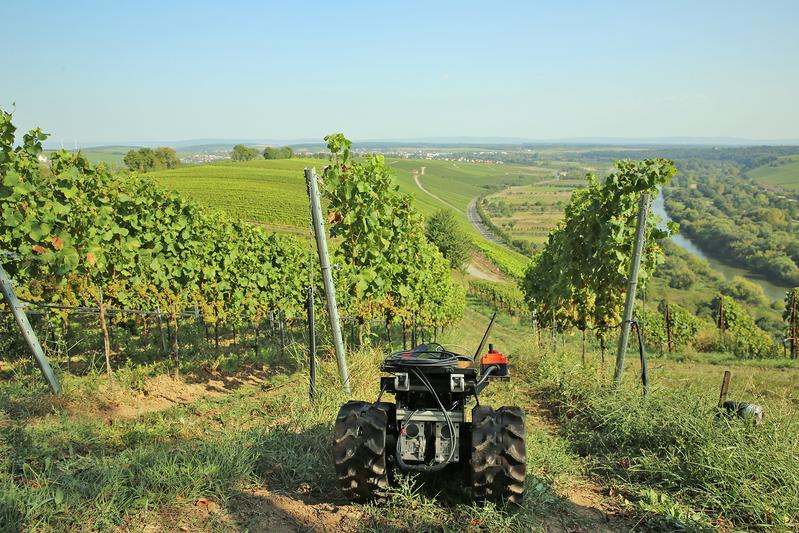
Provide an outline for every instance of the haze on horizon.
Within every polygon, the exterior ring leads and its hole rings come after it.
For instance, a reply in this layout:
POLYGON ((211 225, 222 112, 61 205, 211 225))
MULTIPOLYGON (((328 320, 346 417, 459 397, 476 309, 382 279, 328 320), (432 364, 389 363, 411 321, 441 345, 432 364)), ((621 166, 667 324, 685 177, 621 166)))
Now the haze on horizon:
POLYGON ((3 7, 6 45, 1 51, 0 107, 9 110, 15 102, 15 121, 21 131, 40 125, 64 146, 195 139, 319 139, 331 131, 343 131, 354 139, 397 139, 447 137, 512 137, 530 139, 707 137, 762 140, 799 139, 799 56, 799 2, 775 1, 758 2, 670 2, 663 7, 640 2, 536 4, 529 2, 409 2, 392 6, 366 2, 346 2, 333 8, 325 3, 200 2, 165 4, 154 2, 13 2, 3 7))

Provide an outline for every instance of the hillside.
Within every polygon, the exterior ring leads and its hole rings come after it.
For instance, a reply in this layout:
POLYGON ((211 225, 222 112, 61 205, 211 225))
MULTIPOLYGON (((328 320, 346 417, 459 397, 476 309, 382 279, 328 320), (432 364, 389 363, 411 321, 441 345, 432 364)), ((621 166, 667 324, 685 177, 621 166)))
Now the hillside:
POLYGON ((243 162, 226 162, 198 165, 187 165, 174 169, 155 172, 149 174, 168 188, 193 199, 210 208, 227 212, 249 222, 256 223, 278 232, 293 233, 303 233, 307 231, 309 218, 308 211, 308 201, 303 171, 304 167, 320 167, 325 163, 317 159, 292 159, 288 160, 262 160, 243 162))
MULTIPOLYGON (((97 147, 90 147, 80 149, 81 154, 94 164, 101 163, 105 163, 116 168, 124 168, 124 164, 123 159, 129 150, 139 148, 131 146, 101 146, 97 147)), ((49 150, 44 153, 51 155, 56 151, 54 150, 49 150)))
MULTIPOLYGON (((149 174, 162 184, 211 208, 224 211, 277 232, 300 234, 307 232, 308 206, 303 171, 304 167, 316 167, 319 173, 327 161, 318 159, 265 160, 184 166, 175 169, 155 172, 149 174)), ((552 172, 542 168, 537 168, 428 160, 389 159, 388 163, 395 171, 400 191, 415 195, 417 208, 426 217, 443 208, 452 208, 459 222, 472 238, 475 246, 506 272, 521 273, 529 258, 505 247, 485 240, 469 222, 466 213, 469 202, 474 198, 506 186, 536 182, 552 172)))
POLYGON ((747 175, 766 187, 782 190, 794 194, 799 194, 799 156, 782 157, 773 162, 757 167, 747 172, 747 175))

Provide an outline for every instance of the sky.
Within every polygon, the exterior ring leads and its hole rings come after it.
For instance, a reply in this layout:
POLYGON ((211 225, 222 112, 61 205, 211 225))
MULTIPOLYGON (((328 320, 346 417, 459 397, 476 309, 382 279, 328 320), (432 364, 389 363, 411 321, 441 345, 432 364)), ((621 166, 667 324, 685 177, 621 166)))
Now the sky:
POLYGON ((32 2, 1 0, 4 46, 0 48, 0 108, 12 110, 19 130, 40 126, 65 146, 205 139, 317 139, 338 130, 357 140, 446 137, 514 137, 543 140, 577 138, 734 137, 752 139, 799 139, 799 1, 790 1, 534 2, 407 1, 399 2, 185 2, 113 1, 32 2))

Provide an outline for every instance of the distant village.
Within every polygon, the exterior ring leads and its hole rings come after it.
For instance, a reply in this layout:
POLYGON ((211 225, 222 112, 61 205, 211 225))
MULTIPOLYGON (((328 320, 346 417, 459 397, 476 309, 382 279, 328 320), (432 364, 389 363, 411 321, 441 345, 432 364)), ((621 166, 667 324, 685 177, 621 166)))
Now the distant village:
POLYGON ((180 158, 180 162, 184 164, 196 164, 207 163, 224 160, 230 160, 230 154, 220 155, 222 154, 216 154, 198 153, 187 156, 180 158))
POLYGON ((474 163, 498 164, 501 165, 505 163, 499 157, 508 154, 508 152, 502 151, 482 151, 467 155, 457 152, 437 151, 433 151, 418 149, 355 149, 357 153, 367 154, 368 153, 379 153, 383 155, 405 159, 419 159, 474 163))

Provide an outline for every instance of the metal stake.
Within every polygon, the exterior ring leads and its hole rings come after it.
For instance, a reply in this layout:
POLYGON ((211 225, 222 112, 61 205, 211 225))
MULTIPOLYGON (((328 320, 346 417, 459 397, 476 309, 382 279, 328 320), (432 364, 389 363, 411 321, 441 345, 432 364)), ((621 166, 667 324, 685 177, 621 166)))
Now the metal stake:
POLYGON ((315 400, 316 390, 316 337, 315 326, 314 303, 314 291, 313 287, 308 287, 307 311, 308 323, 309 347, 309 393, 311 402, 315 400))
POLYGON ((21 304, 16 296, 11 279, 0 264, 0 288, 6 301, 10 308, 20 331, 22 334, 52 392, 56 395, 61 395, 61 390, 60 383, 53 372, 39 342, 37 337, 30 324, 21 304))
POLYGON ((633 253, 630 269, 623 320, 621 327, 621 333, 616 360, 616 364, 614 376, 614 383, 620 384, 622 378, 624 363, 628 342, 635 301, 640 264, 646 237, 646 225, 649 202, 649 193, 642 193, 639 202, 639 209, 633 253))
POLYGON ((346 394, 351 394, 351 389, 344 346, 341 331, 334 284, 330 269, 329 257, 320 197, 315 169, 306 169, 305 175, 311 210, 311 216, 313 224, 327 305, 333 339, 333 343, 342 384, 346 394))

